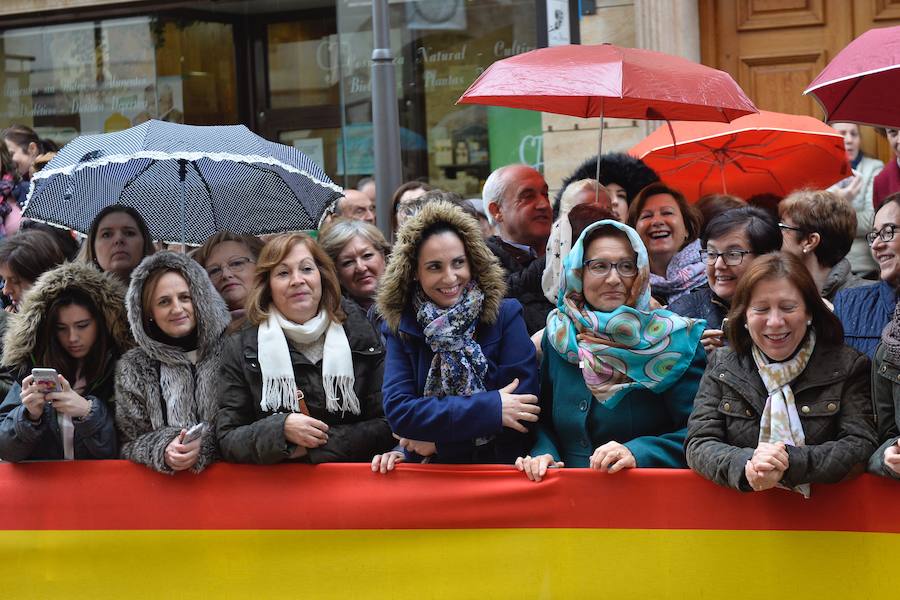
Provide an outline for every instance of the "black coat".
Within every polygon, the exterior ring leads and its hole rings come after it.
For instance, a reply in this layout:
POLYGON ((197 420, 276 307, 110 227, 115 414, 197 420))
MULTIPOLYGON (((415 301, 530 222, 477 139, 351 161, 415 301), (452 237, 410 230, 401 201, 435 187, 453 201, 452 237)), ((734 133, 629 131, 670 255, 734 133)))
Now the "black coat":
POLYGON ((728 308, 722 300, 708 287, 703 287, 694 290, 669 304, 666 309, 685 317, 707 320, 707 329, 721 329, 723 319, 727 316, 728 308))
POLYGON ((493 236, 485 240, 486 245, 497 258, 507 274, 507 282, 508 286, 506 297, 516 299, 522 304, 524 318, 529 335, 533 334, 546 326, 547 314, 556 307, 545 298, 541 283, 545 262, 545 258, 536 258, 521 250, 503 242, 498 236, 493 236))
MULTIPOLYGON (((378 336, 359 307, 345 299, 342 304, 348 318, 343 324, 352 353, 355 380, 354 389, 360 401, 361 414, 327 412, 320 362, 315 365, 289 345, 290 355, 297 387, 303 392, 310 416, 329 424, 328 442, 317 448, 310 448, 304 460, 313 463, 338 462, 368 462, 374 455, 391 449, 395 443, 383 412, 381 391, 384 361, 384 349, 378 336)), ((262 378, 258 357, 258 326, 248 325, 232 335, 226 343, 219 387, 219 408, 217 420, 217 432, 221 455, 225 460, 244 463, 271 464, 288 460, 296 446, 284 438, 284 423, 289 413, 263 411, 261 407, 262 378)))
MULTIPOLYGON (((870 391, 870 362, 866 356, 847 346, 829 346, 817 344, 806 367, 791 384, 805 439, 804 447, 787 446, 789 465, 782 481, 790 487, 806 483, 834 483, 849 475, 854 468, 867 462, 877 443, 870 391)), ((730 348, 722 348, 713 352, 702 380, 688 424, 686 451, 688 465, 703 476, 721 485, 747 491, 751 490, 743 470, 758 444, 761 418, 768 395, 751 356, 738 355, 730 348)))

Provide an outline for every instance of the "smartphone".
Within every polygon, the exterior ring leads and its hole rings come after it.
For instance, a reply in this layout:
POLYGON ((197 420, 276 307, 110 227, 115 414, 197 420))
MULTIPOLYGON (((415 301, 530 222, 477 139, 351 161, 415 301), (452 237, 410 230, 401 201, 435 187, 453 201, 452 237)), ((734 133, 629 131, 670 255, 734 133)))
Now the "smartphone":
POLYGON ((34 384, 38 386, 41 392, 45 393, 62 391, 58 380, 58 374, 56 370, 51 368, 32 368, 32 375, 34 384))
POLYGON ((203 421, 195 425, 188 430, 185 434, 181 442, 183 444, 187 444, 195 440, 201 436, 205 430, 206 425, 203 421))
POLYGON ((729 319, 726 317, 722 319, 721 329, 723 333, 727 335, 727 328, 729 319))

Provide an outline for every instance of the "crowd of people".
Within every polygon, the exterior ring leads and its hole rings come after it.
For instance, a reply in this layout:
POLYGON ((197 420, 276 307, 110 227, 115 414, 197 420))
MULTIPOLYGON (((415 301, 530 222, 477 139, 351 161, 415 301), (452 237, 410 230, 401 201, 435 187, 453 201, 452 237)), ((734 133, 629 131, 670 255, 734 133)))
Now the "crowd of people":
MULTIPOLYGON (((402 462, 507 464, 538 482, 553 468, 582 467, 613 474, 631 468, 690 468, 714 482, 746 492, 782 487, 809 496, 811 483, 835 483, 866 470, 900 480, 900 235, 900 182, 879 180, 880 162, 860 155, 858 126, 845 124, 841 130, 854 175, 828 190, 798 190, 785 198, 685 197, 635 157, 614 153, 590 159, 567 178, 553 202, 543 175, 525 164, 502 167, 488 176, 480 199, 466 199, 415 181, 396 189, 389 238, 376 227, 374 180, 364 181, 326 209, 318 233, 288 232, 258 237, 221 231, 192 251, 159 249, 138 209, 114 204, 98 214, 80 248, 69 232, 21 220, 22 193, 39 157, 51 147, 25 127, 11 127, 0 144, 1 274, 6 308, 0 315, 3 334, 0 419, 0 461, 126 458, 161 472, 200 471, 216 461, 264 464, 284 462, 365 462, 386 475, 402 462)), ((897 131, 888 131, 895 153, 900 157, 897 131)))

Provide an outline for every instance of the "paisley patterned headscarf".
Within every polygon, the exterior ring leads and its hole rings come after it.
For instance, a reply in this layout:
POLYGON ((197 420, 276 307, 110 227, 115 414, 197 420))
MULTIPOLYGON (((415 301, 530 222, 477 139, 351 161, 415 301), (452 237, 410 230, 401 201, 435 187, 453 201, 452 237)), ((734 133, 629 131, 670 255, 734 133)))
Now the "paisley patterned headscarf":
POLYGON ((563 262, 562 290, 555 310, 548 316, 546 333, 550 345, 568 362, 579 366, 586 385, 596 399, 611 409, 632 389, 642 388, 661 393, 677 382, 692 362, 706 321, 686 318, 662 309, 650 311, 649 266, 646 248, 635 230, 625 224, 610 220, 602 220, 586 228, 563 262), (638 271, 624 305, 611 312, 594 311, 584 300, 582 274, 585 255, 584 241, 596 228, 612 225, 626 234, 635 252, 638 271))

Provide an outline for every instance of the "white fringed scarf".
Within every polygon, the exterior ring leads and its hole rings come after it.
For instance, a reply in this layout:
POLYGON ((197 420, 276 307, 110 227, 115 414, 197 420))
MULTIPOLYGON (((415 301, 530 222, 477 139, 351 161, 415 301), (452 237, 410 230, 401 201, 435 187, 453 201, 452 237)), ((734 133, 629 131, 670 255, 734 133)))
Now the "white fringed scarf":
POLYGON ((326 396, 326 411, 333 412, 360 414, 360 403, 354 391, 354 376, 352 356, 348 339, 342 325, 332 321, 323 309, 314 318, 301 325, 288 320, 272 305, 268 320, 258 327, 258 355, 263 382, 261 409, 268 412, 283 410, 299 412, 299 404, 296 385, 288 347, 288 339, 299 344, 311 344, 325 334, 322 368, 323 385, 326 396))

